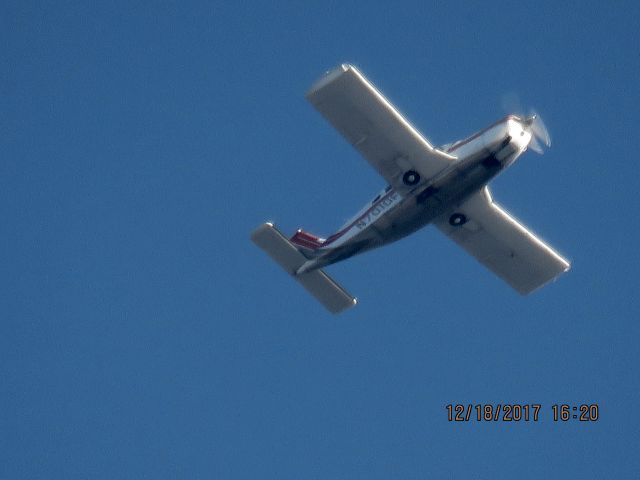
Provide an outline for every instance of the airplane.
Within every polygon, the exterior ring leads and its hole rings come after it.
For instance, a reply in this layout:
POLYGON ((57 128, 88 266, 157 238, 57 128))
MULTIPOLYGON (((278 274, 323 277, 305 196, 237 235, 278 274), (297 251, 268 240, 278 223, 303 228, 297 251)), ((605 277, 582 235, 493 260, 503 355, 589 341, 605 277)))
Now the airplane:
POLYGON ((379 173, 389 185, 333 235, 323 238, 299 229, 288 239, 270 222, 261 225, 251 234, 251 239, 332 313, 339 313, 355 305, 356 299, 324 272, 322 268, 358 254, 396 241, 431 223, 519 293, 526 296, 570 269, 570 262, 535 235, 494 201, 486 183, 511 165, 528 149, 542 154, 542 144, 550 147, 550 137, 540 117, 509 115, 467 138, 438 148, 432 145, 383 95, 357 68, 349 64, 343 64, 328 72, 311 87, 305 97, 379 173))

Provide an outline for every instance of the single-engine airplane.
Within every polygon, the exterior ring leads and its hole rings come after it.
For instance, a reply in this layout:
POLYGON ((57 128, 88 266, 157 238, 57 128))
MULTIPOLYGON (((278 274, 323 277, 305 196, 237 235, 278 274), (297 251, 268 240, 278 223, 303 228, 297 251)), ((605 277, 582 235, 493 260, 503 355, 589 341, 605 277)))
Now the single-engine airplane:
POLYGON ((570 269, 570 263, 494 202, 486 183, 509 166, 528 148, 542 154, 541 142, 550 147, 550 139, 542 120, 536 115, 525 117, 509 115, 466 139, 437 148, 424 138, 357 68, 345 63, 326 74, 314 84, 305 97, 364 157, 390 184, 332 236, 322 238, 299 229, 291 238, 287 238, 271 223, 262 224, 252 234, 251 239, 297 280, 331 312, 338 313, 354 305, 356 300, 324 272, 322 268, 360 253, 398 240, 431 223, 522 295, 530 293, 570 269))

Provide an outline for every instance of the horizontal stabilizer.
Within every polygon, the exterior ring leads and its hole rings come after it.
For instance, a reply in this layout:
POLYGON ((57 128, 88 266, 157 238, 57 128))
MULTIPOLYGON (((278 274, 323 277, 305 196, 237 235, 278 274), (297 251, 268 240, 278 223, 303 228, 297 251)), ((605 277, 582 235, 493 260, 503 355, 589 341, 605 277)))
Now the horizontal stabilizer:
POLYGON ((332 313, 339 313, 355 305, 357 300, 321 270, 314 270, 297 275, 296 271, 308 260, 295 246, 270 223, 265 223, 256 229, 251 236, 252 241, 263 250, 285 270, 292 276, 310 293, 332 313))

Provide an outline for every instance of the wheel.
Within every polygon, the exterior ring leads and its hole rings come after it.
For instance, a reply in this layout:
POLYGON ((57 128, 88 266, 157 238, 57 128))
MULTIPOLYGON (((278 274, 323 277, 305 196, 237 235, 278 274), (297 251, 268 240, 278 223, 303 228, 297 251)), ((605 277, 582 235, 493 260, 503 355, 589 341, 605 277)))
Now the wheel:
POLYGON ((449 221, 450 225, 455 226, 460 226, 466 223, 467 219, 465 215, 460 213, 455 213, 450 216, 449 221))
POLYGON ((411 186, 416 185, 420 180, 420 176, 416 171, 410 170, 403 175, 403 181, 406 185, 411 186))

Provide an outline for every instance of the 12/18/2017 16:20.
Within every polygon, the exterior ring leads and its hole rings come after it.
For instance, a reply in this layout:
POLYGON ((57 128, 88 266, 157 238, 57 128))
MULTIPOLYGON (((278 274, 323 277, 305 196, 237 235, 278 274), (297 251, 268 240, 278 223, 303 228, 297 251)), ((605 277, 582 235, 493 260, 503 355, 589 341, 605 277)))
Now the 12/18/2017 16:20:
MULTIPOLYGON (((540 420, 541 404, 499 404, 446 404, 447 418, 449 422, 490 421, 517 422, 522 421, 527 422, 531 421, 536 422, 540 420)), ((567 404, 555 404, 551 406, 554 422, 566 422, 573 419, 582 422, 596 422, 599 418, 599 405, 595 403, 591 404, 584 403, 574 406, 567 404)))

